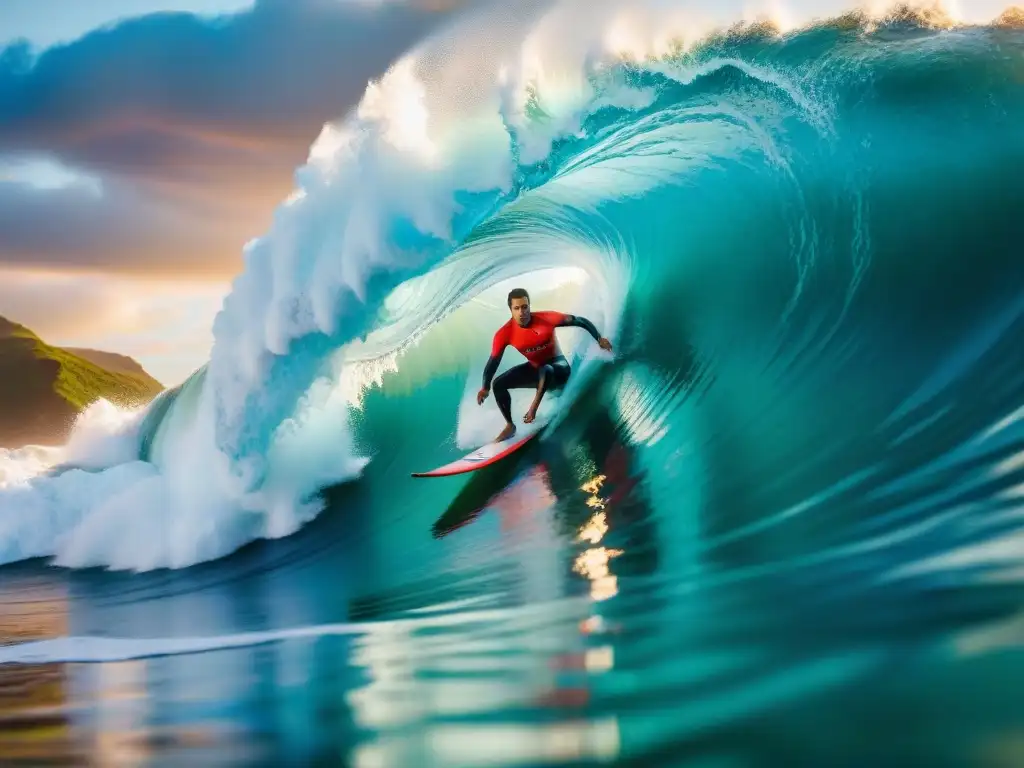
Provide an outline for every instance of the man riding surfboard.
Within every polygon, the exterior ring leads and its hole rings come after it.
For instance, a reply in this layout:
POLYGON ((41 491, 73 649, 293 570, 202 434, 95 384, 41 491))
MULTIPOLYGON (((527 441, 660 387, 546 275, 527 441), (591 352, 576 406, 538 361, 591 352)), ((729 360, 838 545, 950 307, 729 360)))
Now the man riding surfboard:
POLYGON ((552 311, 531 312, 529 294, 524 288, 517 288, 509 292, 507 301, 512 317, 494 334, 490 356, 484 369, 482 386, 477 395, 477 404, 482 404, 490 392, 493 378, 507 346, 512 346, 526 357, 526 362, 507 370, 493 381, 494 394, 499 409, 507 423, 495 440, 499 443, 515 434, 516 427, 511 418, 511 398, 509 390, 519 388, 536 388, 536 395, 524 418, 524 423, 531 423, 546 391, 565 387, 571 373, 571 367, 561 351, 555 333, 556 329, 562 327, 578 327, 586 329, 604 350, 610 351, 612 346, 608 339, 600 335, 593 323, 583 317, 552 311))

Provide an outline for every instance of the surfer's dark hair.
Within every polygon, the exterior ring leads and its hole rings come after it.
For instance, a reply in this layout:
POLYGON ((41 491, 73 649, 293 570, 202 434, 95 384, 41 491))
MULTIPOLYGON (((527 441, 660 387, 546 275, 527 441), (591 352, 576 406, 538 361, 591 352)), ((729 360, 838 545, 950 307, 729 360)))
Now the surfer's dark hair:
POLYGON ((511 307, 511 303, 513 299, 518 298, 526 298, 529 302, 529 295, 526 289, 522 288, 516 288, 508 293, 507 302, 510 309, 511 307))

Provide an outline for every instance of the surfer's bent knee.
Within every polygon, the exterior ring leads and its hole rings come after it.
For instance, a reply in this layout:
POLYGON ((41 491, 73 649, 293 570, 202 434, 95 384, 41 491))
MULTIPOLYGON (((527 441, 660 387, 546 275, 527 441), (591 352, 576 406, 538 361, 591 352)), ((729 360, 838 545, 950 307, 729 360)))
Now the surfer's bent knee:
POLYGON ((544 365, 546 378, 545 385, 546 388, 561 388, 566 384, 571 374, 571 367, 568 362, 564 357, 559 357, 544 365))

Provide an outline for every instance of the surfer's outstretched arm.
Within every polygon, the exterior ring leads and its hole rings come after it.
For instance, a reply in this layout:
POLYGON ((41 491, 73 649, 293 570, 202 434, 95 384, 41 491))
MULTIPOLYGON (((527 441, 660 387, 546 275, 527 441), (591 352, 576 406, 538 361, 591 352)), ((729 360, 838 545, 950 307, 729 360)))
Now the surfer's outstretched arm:
POLYGON ((489 357, 484 369, 482 381, 482 391, 490 391, 493 378, 499 366, 505 350, 502 349, 489 357))
POLYGON ((585 330, 596 340, 602 338, 595 325, 588 319, 582 316, 569 314, 564 314, 559 325, 561 327, 579 327, 585 330))
POLYGON ((491 352, 484 369, 482 380, 482 386, 477 395, 478 404, 482 404, 489 394, 493 378, 499 366, 508 342, 508 331, 507 327, 502 327, 495 334, 492 340, 491 352))
POLYGON ((611 350, 612 346, 610 342, 600 334, 595 325, 588 319, 582 316, 577 315, 565 314, 559 324, 560 327, 580 327, 587 331, 598 343, 602 349, 611 350))

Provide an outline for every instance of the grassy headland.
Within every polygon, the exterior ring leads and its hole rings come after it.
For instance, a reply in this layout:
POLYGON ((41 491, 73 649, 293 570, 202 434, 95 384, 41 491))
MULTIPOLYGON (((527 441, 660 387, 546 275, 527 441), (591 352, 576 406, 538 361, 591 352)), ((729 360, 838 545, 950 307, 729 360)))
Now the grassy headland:
POLYGON ((66 349, 48 344, 26 327, 0 316, 0 447, 16 447, 30 443, 55 444, 66 439, 78 413, 98 399, 103 398, 117 405, 131 407, 150 402, 164 387, 131 358, 106 352, 86 349, 66 349))

